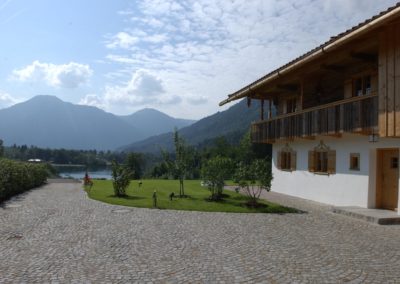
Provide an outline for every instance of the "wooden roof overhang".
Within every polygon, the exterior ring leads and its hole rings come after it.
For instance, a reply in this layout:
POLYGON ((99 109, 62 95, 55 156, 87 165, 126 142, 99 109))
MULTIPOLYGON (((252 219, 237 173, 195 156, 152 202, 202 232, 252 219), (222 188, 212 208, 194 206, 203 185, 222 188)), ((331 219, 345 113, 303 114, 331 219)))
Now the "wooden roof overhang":
POLYGON ((340 71, 345 65, 357 60, 370 60, 376 62, 378 61, 373 57, 379 47, 379 29, 383 26, 400 17, 400 1, 396 5, 356 26, 332 38, 325 43, 303 55, 275 70, 232 94, 228 95, 228 98, 218 104, 221 106, 237 99, 246 97, 258 99, 266 99, 293 92, 297 92, 301 87, 301 81, 303 77, 314 72, 340 71), (351 50, 348 49, 349 45, 351 45, 351 50))

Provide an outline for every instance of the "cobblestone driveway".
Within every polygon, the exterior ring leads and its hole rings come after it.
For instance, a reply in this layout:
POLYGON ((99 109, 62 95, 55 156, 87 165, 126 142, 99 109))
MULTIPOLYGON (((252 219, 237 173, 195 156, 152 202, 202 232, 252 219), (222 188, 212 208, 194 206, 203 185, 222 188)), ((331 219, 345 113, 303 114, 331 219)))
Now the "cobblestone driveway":
POLYGON ((132 282, 179 283, 183 282, 230 283, 254 282, 277 283, 369 282, 382 283, 400 282, 400 226, 378 226, 328 212, 327 207, 293 198, 286 198, 272 193, 267 197, 308 211, 308 213, 279 215, 269 214, 241 214, 207 213, 127 208, 108 205, 88 199, 78 183, 52 183, 42 188, 32 191, 4 205, 0 210, 0 283, 17 282, 50 282, 99 283, 103 282, 128 283, 132 282))

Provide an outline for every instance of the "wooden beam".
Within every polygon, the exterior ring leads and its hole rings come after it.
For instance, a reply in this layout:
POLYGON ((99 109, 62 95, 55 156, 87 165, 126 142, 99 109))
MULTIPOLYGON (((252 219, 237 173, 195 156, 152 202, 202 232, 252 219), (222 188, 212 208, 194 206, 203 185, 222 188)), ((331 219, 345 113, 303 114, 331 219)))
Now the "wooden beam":
POLYGON ((269 108, 268 119, 271 119, 272 117, 272 98, 271 98, 268 100, 269 104, 269 108))
POLYGON ((357 133, 357 134, 365 136, 371 135, 375 133, 376 135, 376 132, 372 129, 367 130, 363 129, 363 130, 357 133))
POLYGON ((376 54, 372 54, 360 52, 351 52, 350 55, 353 58, 359 60, 373 63, 377 63, 378 62, 378 58, 376 54))
POLYGON ((387 74, 387 37, 388 37, 387 33, 387 29, 384 29, 380 35, 379 61, 379 93, 378 91, 379 98, 379 102, 378 106, 379 112, 378 122, 379 130, 379 136, 383 137, 387 137, 387 74))
POLYGON ((276 88, 287 91, 294 92, 298 91, 299 87, 299 85, 297 84, 279 84, 275 86, 277 87, 276 88))
POLYGON ((400 23, 396 23, 396 30, 394 35, 396 39, 395 40, 395 73, 396 71, 395 78, 395 135, 396 137, 400 137, 400 23))
POLYGON ((261 105, 260 110, 261 114, 260 112, 260 118, 262 122, 264 119, 264 99, 261 99, 260 102, 261 105))
POLYGON ((279 141, 288 142, 292 142, 296 139, 293 137, 281 137, 277 139, 281 140, 279 141))
POLYGON ((252 98, 262 100, 262 99, 267 100, 268 100, 273 97, 274 94, 270 92, 265 91, 263 90, 264 91, 259 91, 252 96, 252 98))
POLYGON ((324 134, 320 134, 323 136, 327 136, 336 138, 340 138, 342 137, 342 133, 328 133, 324 134))
POLYGON ((303 110, 304 98, 304 81, 302 78, 300 85, 300 96, 299 107, 299 111, 303 110))
POLYGON ((251 97, 247 97, 247 105, 249 109, 251 106, 251 97))
POLYGON ((394 34, 395 30, 393 25, 388 28, 388 37, 387 60, 387 109, 388 115, 387 113, 388 125, 387 123, 388 130, 387 132, 389 137, 395 137, 395 120, 394 122, 395 114, 395 73, 395 41, 394 34))
POLYGON ((301 138, 299 139, 311 140, 315 140, 316 138, 316 136, 302 136, 298 138, 301 138))
POLYGON ((321 67, 321 69, 328 70, 326 71, 331 71, 335 72, 342 73, 346 70, 346 67, 341 65, 331 64, 322 64, 321 67))

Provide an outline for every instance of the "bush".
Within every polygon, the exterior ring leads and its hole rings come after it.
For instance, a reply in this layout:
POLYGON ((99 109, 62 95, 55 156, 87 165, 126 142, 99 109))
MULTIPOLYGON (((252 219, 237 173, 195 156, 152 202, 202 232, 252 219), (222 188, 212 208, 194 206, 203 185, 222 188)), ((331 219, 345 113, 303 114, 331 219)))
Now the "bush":
POLYGON ((256 207, 261 194, 263 190, 270 191, 271 187, 271 182, 273 178, 271 170, 271 164, 269 160, 265 159, 255 159, 251 164, 239 163, 234 176, 234 181, 239 184, 239 189, 244 191, 244 192, 249 198, 248 205, 256 207))
POLYGON ((217 156, 205 162, 202 168, 202 175, 203 179, 207 185, 211 193, 210 200, 219 200, 222 198, 222 194, 224 185, 224 180, 228 178, 232 171, 232 159, 223 157, 217 156))
POLYGON ((48 176, 48 172, 47 168, 45 164, 34 164, 14 161, 6 159, 0 159, 0 201, 5 200, 15 195, 36 187, 40 186, 46 182, 48 176))
POLYGON ((114 193, 116 197, 121 197, 126 196, 126 190, 130 183, 130 180, 131 174, 130 170, 124 167, 119 165, 116 161, 112 161, 112 179, 113 183, 114 193))

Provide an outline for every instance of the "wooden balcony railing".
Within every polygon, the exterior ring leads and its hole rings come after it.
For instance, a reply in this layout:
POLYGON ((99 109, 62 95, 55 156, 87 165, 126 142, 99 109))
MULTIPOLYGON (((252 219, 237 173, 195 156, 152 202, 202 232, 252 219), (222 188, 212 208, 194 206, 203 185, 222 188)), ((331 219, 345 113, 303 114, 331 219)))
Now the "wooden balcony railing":
POLYGON ((272 143, 277 139, 291 140, 298 138, 312 138, 318 135, 328 135, 337 136, 343 133, 353 133, 370 134, 377 131, 378 119, 378 96, 375 94, 365 96, 355 97, 303 110, 299 112, 278 116, 268 120, 253 123, 251 127, 251 135, 253 143, 272 143))

